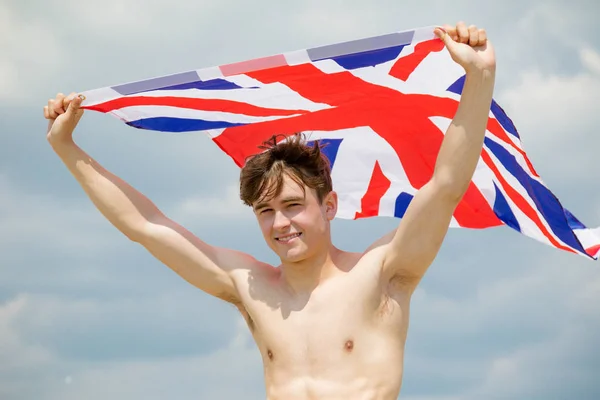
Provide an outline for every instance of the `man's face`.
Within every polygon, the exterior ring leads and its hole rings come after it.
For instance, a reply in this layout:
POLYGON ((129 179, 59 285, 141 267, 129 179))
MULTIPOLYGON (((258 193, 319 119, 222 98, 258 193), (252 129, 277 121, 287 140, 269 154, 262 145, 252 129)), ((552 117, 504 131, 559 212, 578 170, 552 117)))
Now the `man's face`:
POLYGON ((315 191, 305 186, 304 190, 292 179, 285 175, 283 188, 279 195, 267 202, 259 202, 253 207, 263 235, 268 245, 283 261, 292 262, 300 261, 310 256, 324 246, 328 246, 330 237, 329 223, 334 216, 337 209, 337 200, 334 192, 330 193, 320 205, 315 191))

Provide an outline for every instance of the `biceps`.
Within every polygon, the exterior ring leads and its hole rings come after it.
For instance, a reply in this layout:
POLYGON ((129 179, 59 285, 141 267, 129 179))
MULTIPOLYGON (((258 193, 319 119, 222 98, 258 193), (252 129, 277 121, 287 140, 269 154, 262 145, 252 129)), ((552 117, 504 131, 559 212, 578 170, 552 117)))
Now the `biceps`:
POLYGON ((384 268, 389 276, 401 274, 407 277, 413 277, 419 280, 437 255, 447 233, 457 203, 455 199, 430 183, 426 185, 415 195, 399 225, 394 236, 388 246, 384 263, 384 268))
POLYGON ((163 221, 159 223, 149 223, 139 243, 145 248, 156 258, 192 285, 216 297, 225 298, 237 297, 237 292, 230 273, 232 266, 235 262, 232 251, 216 248, 205 243, 184 228, 171 221, 163 221))

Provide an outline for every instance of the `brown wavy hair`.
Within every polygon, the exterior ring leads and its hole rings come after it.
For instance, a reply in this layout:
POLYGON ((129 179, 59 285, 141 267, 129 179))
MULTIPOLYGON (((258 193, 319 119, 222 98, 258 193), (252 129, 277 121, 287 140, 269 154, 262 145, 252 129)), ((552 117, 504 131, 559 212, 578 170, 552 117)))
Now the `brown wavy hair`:
POLYGON ((283 187, 285 174, 293 180, 304 190, 304 185, 314 190, 320 203, 332 189, 331 169, 329 160, 322 151, 324 145, 315 140, 312 145, 307 144, 305 133, 296 133, 285 140, 277 141, 278 137, 284 135, 274 135, 258 147, 262 152, 248 158, 240 174, 240 197, 244 204, 252 206, 257 202, 269 201, 280 194, 283 187))

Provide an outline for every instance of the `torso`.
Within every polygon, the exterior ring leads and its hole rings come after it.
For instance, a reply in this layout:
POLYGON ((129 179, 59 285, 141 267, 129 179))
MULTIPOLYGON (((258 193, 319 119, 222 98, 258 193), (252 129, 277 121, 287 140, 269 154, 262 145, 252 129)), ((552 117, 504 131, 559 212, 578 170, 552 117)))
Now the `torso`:
POLYGON ((242 303, 238 307, 246 319, 263 359, 268 400, 321 399, 396 399, 400 390, 403 370, 403 354, 408 325, 409 297, 402 289, 382 281, 379 271, 381 263, 376 250, 363 256, 353 255, 345 257, 351 265, 348 272, 340 272, 315 289, 308 298, 298 299, 283 286, 277 269, 263 269, 235 276, 242 303))

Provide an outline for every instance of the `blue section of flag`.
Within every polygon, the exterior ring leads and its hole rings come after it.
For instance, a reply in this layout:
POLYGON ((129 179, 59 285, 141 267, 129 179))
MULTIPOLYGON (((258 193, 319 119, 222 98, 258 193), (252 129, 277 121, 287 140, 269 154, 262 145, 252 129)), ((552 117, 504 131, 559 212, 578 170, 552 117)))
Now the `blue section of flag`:
POLYGON ((584 253, 585 255, 585 250, 571 229, 567 220, 564 209, 556 197, 545 187, 540 183, 528 175, 528 173, 519 165, 514 156, 498 144, 489 138, 485 138, 485 144, 490 151, 498 158, 506 170, 515 177, 527 192, 528 196, 535 202, 535 207, 549 226, 552 232, 566 244, 571 247, 584 253))
POLYGON ((340 56, 332 57, 333 60, 345 69, 349 70, 378 65, 395 59, 398 57, 405 45, 400 45, 386 48, 340 56))
POLYGON ((494 116, 498 121, 504 130, 516 137, 520 138, 517 130, 512 121, 498 104, 495 100, 492 100, 491 110, 494 116))
MULTIPOLYGON (((326 156, 329 159, 331 168, 334 166, 338 151, 341 143, 343 139, 319 139, 319 141, 323 146, 322 151, 326 156)), ((313 144, 315 141, 308 141, 309 144, 313 144)))
POLYGON ((396 201, 395 206, 394 216, 398 218, 402 218, 404 215, 409 205, 413 198, 413 196, 407 193, 403 192, 397 197, 396 201))
POLYGON ((505 197, 499 189, 495 183, 494 184, 496 195, 493 210, 500 220, 502 220, 505 224, 518 231, 521 232, 520 225, 505 197))
MULTIPOLYGON (((516 137, 519 138, 518 132, 512 121, 498 104, 495 100, 492 100, 491 109, 493 115, 503 128, 506 131, 516 137)), ((461 95, 463 90, 466 77, 466 75, 463 75, 447 89, 449 91, 453 93, 461 95)))
POLYGON ((569 211, 565 209, 565 215, 567 219, 569 226, 573 229, 587 229, 587 227, 581 222, 569 211))
POLYGON ((456 94, 461 95, 464 86, 466 75, 464 75, 461 77, 451 85, 448 87, 447 91, 449 91, 456 94))
POLYGON ((215 129, 219 129, 244 125, 244 123, 232 123, 224 121, 207 121, 199 119, 189 119, 165 117, 156 117, 154 118, 150 118, 127 122, 126 124, 136 128, 167 132, 185 132, 215 129))
POLYGON ((228 81, 224 79, 214 79, 206 81, 197 81, 163 87, 155 90, 182 90, 189 89, 212 90, 225 90, 240 89, 243 88, 234 83, 228 81))

